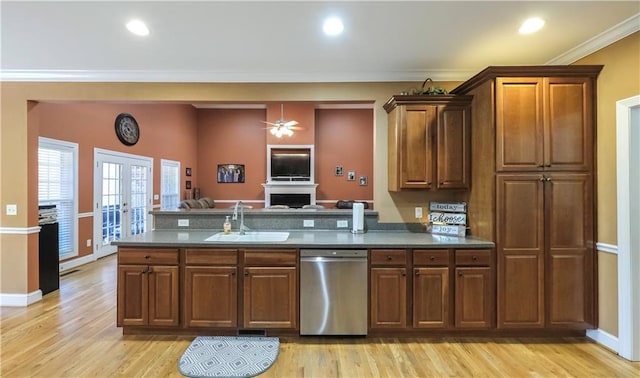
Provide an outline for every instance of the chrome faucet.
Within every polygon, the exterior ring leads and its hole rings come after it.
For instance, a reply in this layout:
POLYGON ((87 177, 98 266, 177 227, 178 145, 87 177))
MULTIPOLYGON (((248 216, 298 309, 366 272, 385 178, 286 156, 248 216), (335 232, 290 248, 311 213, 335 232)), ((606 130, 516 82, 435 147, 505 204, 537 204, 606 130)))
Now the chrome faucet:
POLYGON ((238 207, 240 207, 240 223, 239 234, 241 235, 245 235, 244 216, 244 205, 242 201, 237 201, 234 207, 233 216, 232 215, 232 220, 237 221, 238 211, 238 207))

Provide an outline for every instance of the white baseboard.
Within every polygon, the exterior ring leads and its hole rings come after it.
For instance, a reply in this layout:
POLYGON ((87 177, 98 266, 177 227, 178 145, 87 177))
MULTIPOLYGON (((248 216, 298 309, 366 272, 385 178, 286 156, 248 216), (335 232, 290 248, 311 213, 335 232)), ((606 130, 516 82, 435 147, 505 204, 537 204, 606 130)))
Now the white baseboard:
POLYGON ((598 343, 612 350, 616 353, 618 353, 618 338, 600 329, 591 329, 586 331, 586 335, 598 343))
POLYGON ((40 289, 39 289, 31 293, 25 294, 4 294, 0 293, 0 306, 17 307, 25 307, 31 304, 42 300, 42 293, 40 289))
POLYGON ((59 264, 59 270, 60 272, 64 272, 66 271, 85 264, 93 262, 97 260, 94 254, 90 254, 92 255, 89 255, 74 259, 63 262, 59 264))

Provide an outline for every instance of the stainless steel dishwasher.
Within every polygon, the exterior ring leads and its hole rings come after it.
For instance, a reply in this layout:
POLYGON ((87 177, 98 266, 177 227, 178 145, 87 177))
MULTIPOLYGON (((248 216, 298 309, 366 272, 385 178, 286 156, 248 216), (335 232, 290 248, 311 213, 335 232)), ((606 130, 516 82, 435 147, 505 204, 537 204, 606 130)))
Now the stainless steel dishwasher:
POLYGON ((327 249, 301 249, 300 277, 300 335, 367 335, 368 296, 367 283, 367 250, 327 249))

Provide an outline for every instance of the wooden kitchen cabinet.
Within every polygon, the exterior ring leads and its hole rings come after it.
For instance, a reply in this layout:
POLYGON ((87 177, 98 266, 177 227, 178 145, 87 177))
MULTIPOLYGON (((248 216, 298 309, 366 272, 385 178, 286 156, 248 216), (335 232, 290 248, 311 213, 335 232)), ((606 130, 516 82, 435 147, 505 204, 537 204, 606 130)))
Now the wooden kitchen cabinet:
POLYGON ((118 254, 117 326, 179 327, 179 282, 178 251, 174 249, 168 249, 120 248, 118 254))
POLYGON ((459 329, 485 329, 493 327, 495 315, 495 293, 492 250, 455 250, 455 327, 459 329))
POLYGON ((586 243, 593 238, 593 215, 592 211, 593 187, 591 174, 559 173, 523 174, 501 174, 497 176, 497 228, 499 265, 498 284, 498 328, 523 328, 556 327, 586 328, 594 322, 595 315, 593 261, 593 247, 586 243))
POLYGON ((589 171, 593 165, 593 92, 591 79, 584 77, 502 77, 496 79, 496 171, 541 171, 545 170, 564 171, 589 171))
POLYGON ((370 329, 375 330, 404 330, 407 326, 407 293, 408 289, 407 268, 407 251, 403 249, 378 249, 370 251, 370 260, 371 264, 370 273, 370 329))
POLYGON ((298 325, 298 261, 297 250, 244 250, 243 307, 243 328, 269 328, 296 329, 298 325))
POLYGON ((383 106, 388 114, 388 190, 393 192, 408 189, 468 189, 470 181, 470 110, 471 96, 435 95, 437 96, 394 96, 383 106))
POLYGON ((413 250, 413 301, 412 305, 413 311, 413 328, 448 328, 451 324, 451 293, 453 292, 450 288, 450 250, 413 250))
POLYGON ((184 250, 185 258, 183 307, 185 327, 230 328, 237 328, 238 310, 238 288, 237 271, 238 251, 234 249, 188 249, 184 250))

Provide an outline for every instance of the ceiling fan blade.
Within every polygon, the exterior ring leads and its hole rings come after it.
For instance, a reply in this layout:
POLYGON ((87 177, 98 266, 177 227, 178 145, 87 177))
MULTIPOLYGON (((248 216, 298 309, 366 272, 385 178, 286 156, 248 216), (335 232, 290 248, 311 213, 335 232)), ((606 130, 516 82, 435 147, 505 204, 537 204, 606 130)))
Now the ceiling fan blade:
POLYGON ((293 120, 285 122, 284 121, 284 126, 287 127, 295 126, 299 124, 297 121, 293 120))

